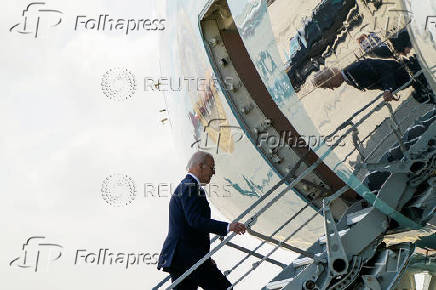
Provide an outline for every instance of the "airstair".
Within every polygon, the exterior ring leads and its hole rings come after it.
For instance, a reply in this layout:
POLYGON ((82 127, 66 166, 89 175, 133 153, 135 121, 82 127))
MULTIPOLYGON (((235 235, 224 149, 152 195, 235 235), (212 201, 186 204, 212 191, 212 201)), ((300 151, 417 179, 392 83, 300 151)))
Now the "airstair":
MULTIPOLYGON (((251 250, 231 242, 236 234, 232 233, 225 237, 212 237, 211 244, 220 241, 215 247, 171 284, 169 275, 152 289, 173 289, 208 259, 226 245, 242 252, 246 255, 223 274, 229 275, 248 260, 252 256, 258 259, 246 272, 231 282, 233 288, 250 275, 265 261, 280 266, 283 270, 261 289, 351 289, 394 289, 399 282, 414 251, 414 243, 403 243, 388 247, 383 241, 383 237, 394 229, 398 232, 414 229, 421 229, 433 214, 436 204, 435 198, 436 182, 434 175, 436 165, 436 107, 419 104, 405 116, 399 120, 390 103, 383 100, 383 94, 380 94, 338 126, 329 136, 341 135, 339 139, 314 163, 297 176, 294 175, 306 156, 301 158, 283 179, 276 184, 254 202, 233 221, 244 222, 250 234, 261 240, 257 247, 251 250), (354 167, 353 177, 362 170, 368 172, 364 181, 350 178, 348 183, 333 194, 324 198, 322 207, 300 224, 296 225, 296 218, 304 215, 305 211, 314 205, 309 202, 280 225, 269 236, 256 232, 251 228, 261 216, 316 168, 348 135, 353 137, 354 149, 347 154, 343 162, 357 150, 361 160, 354 167), (381 110, 387 110, 389 114, 386 121, 390 123, 390 132, 368 153, 361 150, 362 144, 368 140, 378 127, 363 138, 359 138, 358 133, 359 126, 373 114, 381 110), (324 221, 325 235, 308 249, 302 249, 292 245, 292 237, 321 214, 324 221), (355 191, 362 197, 359 201, 350 206, 340 219, 335 220, 330 209, 331 202, 343 195, 349 188, 355 191), (300 254, 299 258, 287 265, 270 258, 280 247, 300 254), (415 121, 415 125, 402 132, 402 124, 417 112, 426 108, 428 111, 415 121), (294 230, 280 240, 273 238, 292 221, 294 230), (376 162, 368 162, 381 146, 390 149, 376 162), (274 246, 269 253, 263 255, 257 252, 266 242, 274 246), (384 144, 389 136, 394 136, 396 144, 384 144), (380 263, 391 258, 395 260, 395 265, 380 263), (277 190, 285 184, 285 189, 277 190), (380 176, 380 172, 388 173, 380 176), (395 267, 394 271, 388 267, 395 267)), ((408 86, 423 72, 418 71, 410 81, 392 93, 396 94, 408 86)))

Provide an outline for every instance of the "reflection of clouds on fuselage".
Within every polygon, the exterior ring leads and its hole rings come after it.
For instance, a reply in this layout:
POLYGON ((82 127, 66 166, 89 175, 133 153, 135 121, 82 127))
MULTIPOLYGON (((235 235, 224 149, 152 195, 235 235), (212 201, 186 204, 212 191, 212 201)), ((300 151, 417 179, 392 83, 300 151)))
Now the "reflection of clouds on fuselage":
POLYGON ((241 36, 245 37, 252 36, 255 32, 256 28, 262 20, 263 16, 264 16, 266 11, 262 9, 262 1, 255 0, 247 3, 244 8, 242 12, 235 18, 235 22, 238 26, 240 31, 241 36))

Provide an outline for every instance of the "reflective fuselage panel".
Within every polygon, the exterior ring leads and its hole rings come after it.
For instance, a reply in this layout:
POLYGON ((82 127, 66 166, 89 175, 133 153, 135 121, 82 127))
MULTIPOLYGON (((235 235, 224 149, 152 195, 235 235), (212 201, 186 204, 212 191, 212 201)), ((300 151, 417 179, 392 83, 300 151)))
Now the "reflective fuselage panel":
MULTIPOLYGON (((328 136, 359 110, 386 90, 398 91, 399 102, 390 102, 402 130, 411 125, 416 117, 432 107, 427 104, 420 104, 434 98, 434 66, 435 52, 432 28, 427 24, 427 30, 423 32, 428 12, 417 15, 404 7, 403 1, 382 1, 316 0, 297 3, 283 0, 267 1, 233 1, 228 2, 240 34, 249 53, 270 94, 280 109, 301 135, 307 138, 328 136), (422 71, 424 75, 411 82, 415 74, 422 71), (416 25, 421 36, 414 42, 416 25), (335 71, 339 74, 340 81, 333 77, 335 71), (405 83, 411 83, 404 88, 399 88, 405 83)), ((362 161, 375 163, 397 141, 387 120, 389 113, 385 108, 365 120, 322 160, 341 178, 362 195, 368 190, 364 187, 357 188, 368 171, 355 165, 362 161)), ((308 142, 312 149, 321 157, 346 130, 341 130, 323 144, 308 142)), ((411 1, 413 7, 422 9, 420 1, 411 1)), ((350 128, 359 118, 345 125, 344 129, 350 128)), ((375 106, 370 106, 362 115, 375 106)), ((435 9, 429 6, 427 12, 435 9)))
MULTIPOLYGON (((347 119, 386 89, 395 90, 400 82, 406 82, 419 70, 424 70, 424 78, 398 91, 400 101, 391 103, 402 128, 407 128, 428 106, 422 98, 433 95, 434 81, 431 73, 434 65, 434 43, 428 41, 429 32, 422 27, 422 18, 411 20, 397 11, 406 9, 401 1, 390 1, 391 8, 380 1, 314 0, 297 2, 284 0, 266 1, 231 0, 227 1, 188 1, 167 3, 168 17, 178 24, 176 29, 166 31, 161 40, 161 75, 170 81, 163 93, 168 106, 176 147, 186 160, 195 150, 205 150, 215 155, 216 173, 206 190, 212 203, 229 219, 235 218, 259 197, 263 195, 291 169, 302 155, 302 148, 322 158, 324 168, 309 176, 306 184, 291 190, 259 218, 253 228, 261 233, 269 235, 293 214, 309 203, 309 207, 283 230, 277 234, 277 238, 285 237, 318 210, 323 194, 333 194, 337 184, 331 174, 363 195, 368 189, 360 184, 367 171, 355 165, 362 161, 377 161, 397 141, 386 118, 390 113, 385 109, 372 115, 336 147, 332 147, 345 131, 339 131, 329 140, 324 139, 347 119), (302 141, 286 138, 285 145, 261 136, 268 126, 280 131, 276 126, 278 122, 286 123, 302 141), (255 86, 249 86, 257 75, 265 90, 261 96, 256 96, 255 86), (341 81, 330 84, 329 72, 340 72, 341 81), (245 67, 237 56, 248 54, 250 62, 245 67), (239 38, 243 43, 243 51, 233 51, 239 38), (216 58, 220 50, 228 52, 228 58, 216 58), (284 118, 268 124, 277 112, 284 118), (220 36, 219 41, 210 37, 214 28, 220 36), (382 76, 375 81, 367 76, 382 76), (390 68, 396 74, 384 74, 390 68), (253 71, 244 71, 248 66, 253 66, 253 71), (406 50, 408 39, 412 45, 406 50), (273 104, 264 100, 265 95, 273 104)), ((292 238, 292 244, 307 248, 323 234, 322 217, 318 216, 292 238)), ((337 214, 342 213, 347 202, 353 202, 353 194, 337 206, 337 214)), ((416 9, 415 0, 409 9, 416 9)))
MULTIPOLYGON (((173 87, 163 92, 168 107, 175 144, 179 154, 187 160, 195 150, 205 150, 214 155, 216 172, 209 185, 205 186, 210 201, 229 219, 234 219, 275 184, 279 182, 280 177, 273 167, 264 158, 242 128, 224 95, 207 55, 200 32, 198 16, 206 5, 205 1, 173 2, 167 6, 169 17, 179 24, 177 29, 167 31, 161 39, 162 55, 161 60, 161 75, 173 80, 173 87), (190 87, 184 86, 179 90, 179 79, 186 79, 192 79, 190 87)), ((305 201, 296 193, 291 190, 258 219, 253 229, 267 235, 271 234, 273 230, 306 205, 305 201)), ((308 248, 323 232, 321 216, 319 216, 293 238, 293 244, 308 248)), ((309 206, 300 216, 275 237, 282 238, 317 211, 309 206)), ((283 190, 283 185, 276 192, 283 190)))

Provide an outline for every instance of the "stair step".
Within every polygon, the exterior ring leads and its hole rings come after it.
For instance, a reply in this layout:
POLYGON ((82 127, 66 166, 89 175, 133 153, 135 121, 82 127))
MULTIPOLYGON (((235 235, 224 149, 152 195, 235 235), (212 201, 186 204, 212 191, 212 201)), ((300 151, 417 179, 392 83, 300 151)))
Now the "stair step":
POLYGON ((288 279, 287 279, 279 281, 273 281, 269 283, 265 286, 266 289, 271 290, 277 289, 281 289, 290 283, 293 279, 294 278, 290 278, 288 279))
MULTIPOLYGON (((325 244, 326 242, 326 236, 324 235, 325 236, 321 236, 318 240, 320 244, 325 244)), ((338 232, 339 236, 341 237, 347 233, 349 229, 344 229, 346 230, 342 230, 338 232)))
POLYGON ((369 212, 372 208, 365 208, 361 210, 354 213, 351 213, 347 215, 347 225, 349 226, 354 224, 358 222, 364 218, 369 212))

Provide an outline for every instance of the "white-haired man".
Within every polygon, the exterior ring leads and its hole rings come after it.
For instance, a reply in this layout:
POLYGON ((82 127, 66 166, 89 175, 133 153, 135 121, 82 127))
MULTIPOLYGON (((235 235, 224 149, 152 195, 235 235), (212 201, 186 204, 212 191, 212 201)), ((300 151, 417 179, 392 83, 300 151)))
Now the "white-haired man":
MULTIPOLYGON (((158 268, 170 273, 173 282, 201 258, 210 251, 210 242, 209 233, 225 236, 230 231, 240 234, 245 233, 246 228, 244 224, 235 222, 228 223, 211 219, 210 207, 201 184, 208 184, 215 171, 214 157, 208 153, 198 150, 190 159, 187 166, 188 173, 175 190, 170 200, 169 207, 169 230, 159 257, 158 268)), ((180 290, 191 289, 198 289, 199 286, 206 290, 215 290, 227 289, 231 284, 218 268, 212 259, 208 259, 179 284, 174 288, 180 290)))

